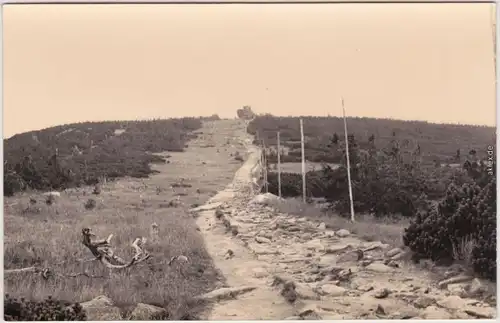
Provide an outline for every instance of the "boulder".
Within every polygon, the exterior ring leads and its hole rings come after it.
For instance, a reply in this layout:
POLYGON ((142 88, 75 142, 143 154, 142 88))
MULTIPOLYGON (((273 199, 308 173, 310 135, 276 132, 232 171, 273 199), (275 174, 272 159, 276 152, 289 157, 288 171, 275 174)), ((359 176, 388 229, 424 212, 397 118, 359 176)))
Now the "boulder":
POLYGON ((386 254, 387 257, 391 258, 403 252, 403 250, 399 248, 396 248, 389 250, 386 254))
POLYGON ((464 312, 473 317, 479 319, 491 319, 496 317, 496 312, 495 308, 489 307, 478 307, 468 306, 468 307, 464 309, 464 312))
POLYGON ((279 197, 273 194, 269 193, 263 193, 265 194, 260 194, 254 197, 250 202, 250 204, 265 205, 272 205, 279 201, 280 200, 279 197))
POLYGON ((163 320, 168 318, 168 312, 163 308, 147 304, 142 303, 138 303, 135 308, 130 315, 129 320, 139 320, 143 321, 154 320, 163 320))
POLYGON ((441 320, 451 319, 451 316, 445 309, 439 308, 435 306, 428 306, 421 314, 422 319, 441 320))
POLYGON ((365 266, 366 270, 379 273, 389 273, 394 271, 394 269, 388 266, 381 263, 372 263, 366 267, 365 266))
POLYGON ((258 287, 248 286, 244 286, 242 287, 226 287, 220 288, 204 294, 196 297, 196 299, 208 301, 218 301, 226 299, 233 299, 242 294, 250 292, 256 289, 258 287))
POLYGON ((56 197, 60 197, 61 193, 60 195, 60 192, 54 191, 50 191, 52 192, 47 192, 42 195, 49 197, 47 196, 51 196, 55 198, 56 197))
POLYGON ((451 296, 446 297, 437 301, 437 303, 440 307, 449 309, 454 310, 462 309, 463 308, 467 305, 467 301, 466 301, 459 296, 455 295, 451 295, 451 296))
POLYGON ((347 292, 347 290, 345 288, 338 286, 334 284, 325 284, 321 286, 321 291, 327 295, 331 296, 332 297, 336 297, 345 295, 347 292))
POLYGON ((82 307, 86 313, 88 321, 113 321, 122 320, 121 312, 119 308, 114 306, 113 301, 109 298, 103 295, 101 295, 89 301, 81 303, 82 307))
POLYGON ((350 232, 348 230, 344 229, 341 229, 337 231, 336 234, 339 237, 346 237, 350 235, 350 232))

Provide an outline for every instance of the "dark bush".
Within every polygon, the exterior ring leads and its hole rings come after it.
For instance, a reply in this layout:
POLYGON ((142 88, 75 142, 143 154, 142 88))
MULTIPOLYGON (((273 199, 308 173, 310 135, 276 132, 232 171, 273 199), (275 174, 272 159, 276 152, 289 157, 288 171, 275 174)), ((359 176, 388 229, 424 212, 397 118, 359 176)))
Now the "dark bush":
POLYGON ((28 301, 24 299, 17 300, 6 295, 4 299, 4 319, 7 321, 86 321, 87 317, 83 309, 79 303, 75 303, 73 304, 65 302, 53 300, 51 297, 43 301, 28 301))
POLYGON ((480 193, 476 200, 468 201, 466 208, 465 206, 458 211, 458 214, 461 215, 466 212, 471 212, 477 223, 477 232, 474 233, 477 237, 477 243, 473 251, 472 259, 474 270, 485 277, 496 281, 496 268, 497 261, 496 238, 496 226, 497 222, 496 213, 496 200, 497 196, 496 187, 496 177, 492 176, 491 180, 480 193))
MULTIPOLYGON (((289 197, 295 197, 302 196, 302 175, 295 173, 281 173, 281 189, 282 197, 286 198, 289 197)), ((321 173, 317 171, 311 171, 306 173, 306 195, 309 197, 321 197, 324 192, 324 187, 322 186, 321 173)), ((278 195, 278 173, 272 172, 268 174, 268 189, 270 193, 278 195)))
POLYGON ((87 200, 84 204, 85 209, 90 210, 94 209, 96 206, 96 201, 93 199, 91 198, 87 200))
POLYGON ((46 200, 45 201, 47 205, 51 205, 54 204, 55 200, 55 199, 54 195, 51 194, 46 196, 46 200))
MULTIPOLYGON (((281 173, 281 193, 283 198, 294 197, 302 195, 302 179, 300 174, 290 173, 281 173)), ((278 178, 277 173, 268 173, 268 191, 273 194, 278 195, 279 191, 278 186, 278 178)), ((263 186, 262 190, 266 189, 263 186)))
POLYGON ((476 272, 482 276, 492 279, 496 279, 496 178, 492 176, 489 183, 482 189, 477 185, 464 184, 461 188, 453 184, 448 189, 445 197, 438 205, 427 212, 419 213, 405 231, 403 238, 404 244, 416 253, 434 260, 451 260, 453 256, 453 246, 459 244, 462 239, 469 238, 474 239, 476 243, 472 253, 472 264, 476 272))

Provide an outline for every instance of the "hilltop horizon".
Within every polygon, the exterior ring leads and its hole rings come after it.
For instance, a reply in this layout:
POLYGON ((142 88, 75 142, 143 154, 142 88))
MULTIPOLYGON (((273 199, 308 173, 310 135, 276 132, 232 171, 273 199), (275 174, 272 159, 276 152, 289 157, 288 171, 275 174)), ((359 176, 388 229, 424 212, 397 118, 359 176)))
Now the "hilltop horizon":
MULTIPOLYGON (((87 123, 119 122, 124 122, 145 121, 158 119, 163 120, 167 119, 186 118, 205 118, 217 114, 222 119, 232 119, 237 118, 235 111, 234 116, 222 115, 215 113, 209 113, 205 115, 191 116, 182 116, 168 117, 164 116, 136 119, 118 119, 96 120, 90 120, 72 121, 65 123, 46 126, 42 128, 32 129, 9 135, 10 136, 4 135, 4 140, 7 140, 17 135, 21 135, 27 133, 46 130, 52 128, 66 126, 74 124, 87 123)), ((469 123, 469 124, 450 122, 439 122, 424 120, 413 120, 385 117, 359 116, 345 116, 349 119, 370 119, 374 121, 379 120, 384 120, 410 122, 417 122, 440 125, 451 125, 469 127, 477 127, 496 128, 496 124, 492 125, 488 124, 475 124, 469 123)), ((320 117, 337 118, 342 118, 342 116, 330 115, 309 115, 305 114, 301 115, 283 115, 266 112, 257 112, 256 110, 257 115, 263 116, 266 115, 270 115, 275 117, 296 118, 320 117)))
MULTIPOLYGON (((68 126, 73 124, 90 123, 121 122, 136 122, 152 120, 162 120, 184 118, 202 118, 209 117, 214 114, 207 114, 209 115, 191 116, 159 117, 155 117, 138 119, 116 119, 72 121, 61 124, 56 124, 40 128, 28 130, 12 134, 10 136, 4 135, 4 140, 7 140, 17 135, 34 132, 60 127, 68 126)), ((347 120, 352 119, 369 119, 373 121, 380 120, 384 120, 401 122, 417 122, 438 125, 448 125, 470 127, 479 127, 492 128, 496 129, 496 125, 482 124, 469 124, 450 122, 439 122, 424 120, 412 120, 393 118, 386 118, 366 116, 346 116, 347 120)), ((259 113, 258 115, 264 116, 265 115, 270 115, 275 117, 292 118, 307 118, 314 117, 337 118, 342 118, 342 116, 326 115, 280 115, 269 113, 259 113)), ((238 118, 235 116, 226 116, 218 115, 222 119, 233 119, 238 118)))
POLYGON ((437 123, 455 123, 492 126, 496 123, 494 51, 491 4, 354 4, 209 6, 205 5, 125 5, 121 6, 55 5, 6 5, 3 10, 4 43, 4 132, 6 136, 31 130, 80 120, 145 119, 165 115, 172 117, 218 112, 221 117, 234 116, 234 111, 244 104, 278 115, 292 114, 341 115, 340 97, 344 97, 348 116, 393 117, 400 120, 424 120, 437 123))

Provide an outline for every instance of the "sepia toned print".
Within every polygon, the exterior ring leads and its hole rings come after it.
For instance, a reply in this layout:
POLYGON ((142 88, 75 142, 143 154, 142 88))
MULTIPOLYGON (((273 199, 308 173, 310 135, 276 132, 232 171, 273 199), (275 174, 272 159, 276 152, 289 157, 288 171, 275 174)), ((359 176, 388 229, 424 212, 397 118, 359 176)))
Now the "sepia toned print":
POLYGON ((387 4, 236 4, 7 5, 3 6, 4 114, 4 316, 6 320, 213 320, 496 319, 496 212, 495 5, 489 4, 387 4))

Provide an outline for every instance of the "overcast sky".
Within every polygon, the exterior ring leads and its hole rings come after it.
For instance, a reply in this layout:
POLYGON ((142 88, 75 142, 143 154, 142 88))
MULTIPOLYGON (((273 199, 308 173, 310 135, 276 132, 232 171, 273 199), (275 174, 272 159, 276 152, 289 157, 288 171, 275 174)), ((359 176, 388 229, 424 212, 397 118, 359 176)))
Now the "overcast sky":
POLYGON ((348 115, 458 123, 495 125, 496 121, 491 4, 356 4, 286 5, 7 5, 3 7, 4 47, 4 135, 8 137, 16 133, 67 123, 89 120, 130 119, 209 115, 215 113, 225 117, 233 117, 237 108, 250 104, 256 112, 268 112, 278 115, 341 115, 340 96, 344 96, 348 115))

